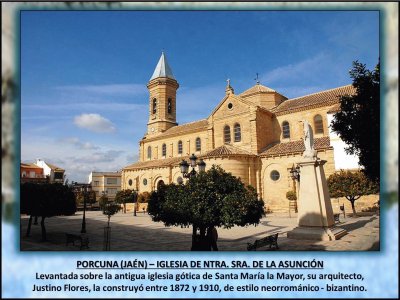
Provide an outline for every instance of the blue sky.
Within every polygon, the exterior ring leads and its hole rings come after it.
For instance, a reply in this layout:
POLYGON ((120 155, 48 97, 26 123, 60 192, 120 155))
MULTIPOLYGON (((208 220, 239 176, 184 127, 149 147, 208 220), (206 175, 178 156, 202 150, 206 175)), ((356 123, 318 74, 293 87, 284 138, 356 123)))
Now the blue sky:
POLYGON ((21 19, 21 162, 32 162, 39 157, 65 169, 69 181, 86 181, 90 171, 116 171, 137 160, 139 141, 145 133, 148 116, 148 92, 146 87, 163 49, 180 87, 177 94, 177 121, 181 124, 207 117, 224 96, 227 77, 238 94, 254 85, 257 72, 262 84, 276 90, 290 98, 352 83, 348 73, 353 60, 359 60, 373 69, 379 58, 379 13, 374 11, 22 11, 21 19))

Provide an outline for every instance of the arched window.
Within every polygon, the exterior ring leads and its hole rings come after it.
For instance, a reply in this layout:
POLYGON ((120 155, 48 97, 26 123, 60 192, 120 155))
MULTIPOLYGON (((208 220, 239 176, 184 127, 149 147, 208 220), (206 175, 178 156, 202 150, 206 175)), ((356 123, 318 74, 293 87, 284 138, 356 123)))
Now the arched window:
POLYGON ((230 127, 231 126, 226 125, 224 128, 224 143, 227 144, 231 142, 230 127))
POLYGON ((152 155, 152 150, 151 146, 148 146, 147 151, 147 158, 150 159, 151 159, 152 155))
POLYGON ((178 154, 182 154, 183 150, 183 146, 182 141, 178 141, 178 154))
POLYGON ((196 148, 195 146, 196 151, 201 151, 201 140, 198 136, 196 139, 196 148))
POLYGON ((170 115, 172 112, 172 99, 170 98, 168 98, 168 101, 167 110, 170 115))
POLYGON ((290 138, 290 126, 288 122, 286 121, 285 120, 282 124, 282 132, 283 138, 290 138))
POLYGON ((324 132, 323 125, 323 121, 321 115, 317 114, 319 115, 314 116, 314 125, 315 133, 318 134, 323 134, 324 132))
POLYGON ((166 155, 166 146, 165 142, 162 146, 162 156, 165 157, 166 155))
POLYGON ((241 140, 241 129, 240 124, 236 123, 234 126, 234 141, 236 142, 240 142, 241 140))
POLYGON ((152 102, 152 113, 155 114, 156 114, 157 110, 157 100, 155 97, 152 102))

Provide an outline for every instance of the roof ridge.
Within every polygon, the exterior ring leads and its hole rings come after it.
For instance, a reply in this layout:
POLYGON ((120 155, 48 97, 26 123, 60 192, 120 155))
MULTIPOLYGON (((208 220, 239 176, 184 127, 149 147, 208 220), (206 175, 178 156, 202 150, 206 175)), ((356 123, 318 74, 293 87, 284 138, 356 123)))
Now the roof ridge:
MULTIPOLYGON (((198 121, 192 121, 187 123, 181 124, 176 125, 178 126, 182 126, 191 124, 203 121, 207 121, 207 118, 203 118, 205 119, 196 120, 198 121)), ((172 126, 171 128, 173 128, 172 126)))
POLYGON ((316 92, 312 93, 297 97, 288 99, 286 100, 289 101, 299 99, 305 97, 316 95, 323 93, 328 92, 342 88, 347 87, 353 86, 351 85, 353 84, 349 84, 347 85, 341 86, 334 88, 329 89, 316 92))
MULTIPOLYGON (((238 95, 241 95, 255 88, 260 87, 265 88, 269 90, 269 92, 275 92, 277 91, 271 88, 266 86, 259 83, 256 84, 247 89, 238 95)), ((262 92, 264 91, 259 91, 262 92)))

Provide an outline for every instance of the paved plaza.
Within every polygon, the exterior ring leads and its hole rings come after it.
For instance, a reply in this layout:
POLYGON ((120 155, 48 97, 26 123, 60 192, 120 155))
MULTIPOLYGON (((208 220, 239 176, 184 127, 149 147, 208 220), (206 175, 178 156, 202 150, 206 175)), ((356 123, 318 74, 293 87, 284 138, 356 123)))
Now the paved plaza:
MULTIPOLYGON (((297 251, 306 250, 317 251, 321 250, 332 251, 352 251, 379 250, 379 215, 363 216, 355 218, 341 216, 337 226, 347 230, 348 234, 336 241, 320 241, 287 239, 287 232, 296 227, 297 219, 296 215, 291 215, 283 214, 268 214, 263 218, 258 226, 236 227, 229 229, 218 228, 218 246, 220 251, 247 251, 247 243, 274 233, 279 233, 279 251, 297 251)), ((111 251, 189 251, 191 247, 192 228, 170 227, 165 227, 163 223, 153 222, 148 214, 140 213, 135 216, 130 212, 125 214, 120 212, 111 217, 111 251)), ((80 251, 79 242, 66 245, 66 233, 80 235, 83 214, 80 210, 75 215, 46 218, 47 242, 41 242, 41 236, 40 217, 38 226, 32 224, 30 237, 26 237, 26 231, 29 217, 21 215, 21 251, 80 251)), ((100 211, 86 211, 86 229, 89 240, 89 248, 83 251, 103 251, 103 242, 104 228, 107 224, 107 217, 100 211)), ((268 246, 258 250, 268 250, 268 246)))

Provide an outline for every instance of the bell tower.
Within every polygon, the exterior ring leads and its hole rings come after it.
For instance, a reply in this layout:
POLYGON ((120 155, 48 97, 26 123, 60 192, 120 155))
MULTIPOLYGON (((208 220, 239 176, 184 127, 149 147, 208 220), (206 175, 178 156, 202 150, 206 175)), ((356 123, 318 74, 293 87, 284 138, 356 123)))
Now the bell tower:
POLYGON ((176 92, 179 86, 173 75, 170 67, 167 62, 164 52, 163 51, 154 72, 147 85, 149 92, 149 120, 147 124, 147 135, 152 135, 159 134, 176 125, 176 92))

